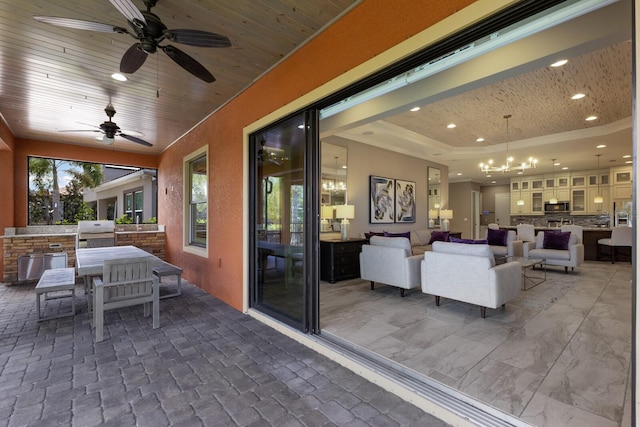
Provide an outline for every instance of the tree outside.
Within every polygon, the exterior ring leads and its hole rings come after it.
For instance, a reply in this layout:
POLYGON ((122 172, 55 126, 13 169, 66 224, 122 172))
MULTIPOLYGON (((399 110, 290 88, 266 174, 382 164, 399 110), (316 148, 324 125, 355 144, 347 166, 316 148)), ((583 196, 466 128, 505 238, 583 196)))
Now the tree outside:
POLYGON ((29 197, 29 225, 46 225, 68 223, 75 223, 79 220, 96 219, 93 210, 83 201, 82 190, 87 187, 93 188, 101 184, 104 178, 101 164, 47 158, 29 157, 29 176, 30 180, 29 197), (65 187, 60 188, 60 173, 69 174, 71 178, 65 187))

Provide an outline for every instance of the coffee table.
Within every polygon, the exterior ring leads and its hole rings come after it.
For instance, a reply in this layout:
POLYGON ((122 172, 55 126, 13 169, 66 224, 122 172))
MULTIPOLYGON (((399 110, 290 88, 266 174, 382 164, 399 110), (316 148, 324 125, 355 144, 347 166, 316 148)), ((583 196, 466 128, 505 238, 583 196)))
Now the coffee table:
POLYGON ((546 281, 546 260, 538 258, 529 258, 514 256, 505 256, 505 262, 516 261, 520 262, 522 269, 522 290, 526 291, 546 281), (542 274, 541 276, 534 276, 527 274, 529 268, 535 269, 536 264, 540 266, 542 274), (531 285, 527 288, 527 281, 531 285))

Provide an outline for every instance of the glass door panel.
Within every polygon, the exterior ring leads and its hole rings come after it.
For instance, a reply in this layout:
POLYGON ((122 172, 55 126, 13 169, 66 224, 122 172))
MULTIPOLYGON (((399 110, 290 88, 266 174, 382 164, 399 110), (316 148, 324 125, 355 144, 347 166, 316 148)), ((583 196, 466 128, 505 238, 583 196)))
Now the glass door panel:
POLYGON ((279 320, 303 330, 308 330, 308 282, 304 278, 310 270, 307 263, 309 248, 307 226, 309 222, 308 212, 318 208, 308 206, 307 184, 310 178, 308 160, 315 157, 307 152, 307 136, 304 113, 267 128, 252 136, 252 149, 256 154, 253 162, 252 214, 251 233, 254 258, 250 263, 252 267, 251 306, 279 320))

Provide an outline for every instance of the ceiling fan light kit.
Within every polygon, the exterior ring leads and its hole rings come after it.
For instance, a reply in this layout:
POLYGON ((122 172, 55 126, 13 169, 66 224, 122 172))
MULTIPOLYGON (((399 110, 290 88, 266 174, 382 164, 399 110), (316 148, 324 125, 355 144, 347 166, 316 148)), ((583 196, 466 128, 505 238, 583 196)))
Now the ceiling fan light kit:
POLYGON ((133 142, 150 147, 154 145, 142 139, 122 132, 119 126, 111 120, 116 113, 116 111, 112 105, 108 104, 104 110, 109 119, 98 126, 100 130, 60 130, 60 132, 102 132, 104 136, 101 141, 106 145, 112 145, 115 140, 115 136, 118 136, 133 142))
POLYGON ((211 47, 215 48, 230 47, 232 43, 226 36, 205 31, 186 29, 168 29, 158 16, 150 11, 157 4, 157 0, 143 0, 147 11, 139 10, 131 0, 110 0, 111 4, 126 18, 130 30, 125 28, 101 23, 60 17, 34 16, 37 21, 56 26, 76 29, 112 33, 127 34, 137 40, 124 54, 121 60, 120 69, 122 73, 132 74, 142 66, 149 55, 157 52, 158 48, 176 63, 191 74, 208 83, 215 81, 214 76, 201 64, 188 54, 173 46, 159 44, 166 40, 196 47, 211 47))

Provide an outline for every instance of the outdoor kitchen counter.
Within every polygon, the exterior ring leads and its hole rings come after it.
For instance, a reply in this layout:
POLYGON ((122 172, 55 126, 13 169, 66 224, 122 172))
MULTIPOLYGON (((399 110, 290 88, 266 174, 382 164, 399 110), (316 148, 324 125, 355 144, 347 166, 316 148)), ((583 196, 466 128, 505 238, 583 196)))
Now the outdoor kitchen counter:
MULTIPOLYGON (((1 282, 7 284, 16 283, 18 279, 18 257, 38 253, 46 253, 67 252, 68 267, 75 267, 75 253, 77 237, 77 227, 73 225, 61 225, 59 226, 37 226, 5 228, 2 238, 3 252, 3 273, 1 282)), ((165 261, 165 226, 153 224, 128 225, 116 224, 115 243, 118 246, 134 245, 152 254, 165 261)))

